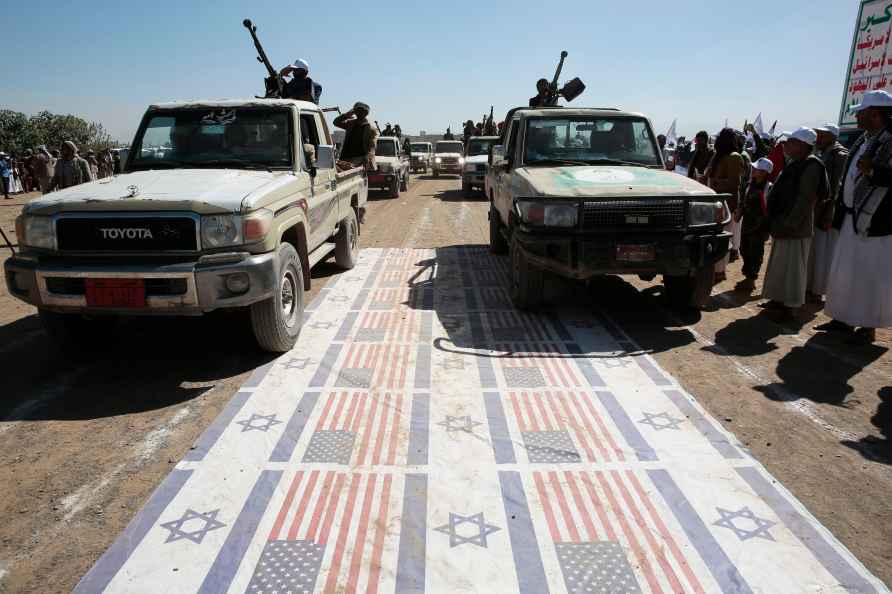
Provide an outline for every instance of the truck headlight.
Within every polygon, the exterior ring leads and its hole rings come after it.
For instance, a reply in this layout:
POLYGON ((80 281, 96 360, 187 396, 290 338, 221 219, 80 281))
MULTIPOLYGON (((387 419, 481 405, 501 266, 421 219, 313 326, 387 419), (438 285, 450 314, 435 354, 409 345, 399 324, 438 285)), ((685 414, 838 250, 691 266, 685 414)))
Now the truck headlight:
POLYGON ((441 163, 442 161, 443 160, 439 157, 437 157, 434 159, 435 163, 441 163))
POLYGON ((476 165, 473 163, 466 163, 464 167, 464 171, 469 172, 475 172, 476 170, 476 165))
POLYGON ((728 215, 727 215, 724 201, 718 200, 707 202, 690 202, 688 208, 689 212, 688 221, 690 226, 699 226, 723 224, 727 222, 728 215))
POLYGON ((576 226, 578 219, 578 206, 575 204, 544 204, 540 202, 522 201, 517 203, 517 207, 522 220, 526 223, 533 226, 560 227, 572 227, 576 226))
POLYGON ((465 161, 466 160, 462 157, 459 157, 458 162, 459 165, 463 165, 465 161))
POLYGON ((19 242, 25 246, 43 249, 52 250, 56 250, 56 241, 54 221, 51 217, 45 216, 41 216, 21 215, 16 222, 16 226, 19 242))
POLYGON ((388 163, 382 163, 378 164, 378 170, 383 173, 386 173, 392 171, 392 166, 388 163))
POLYGON ((218 248, 242 244, 242 218, 238 215, 208 215, 201 218, 201 226, 202 248, 206 249, 213 248, 218 248))

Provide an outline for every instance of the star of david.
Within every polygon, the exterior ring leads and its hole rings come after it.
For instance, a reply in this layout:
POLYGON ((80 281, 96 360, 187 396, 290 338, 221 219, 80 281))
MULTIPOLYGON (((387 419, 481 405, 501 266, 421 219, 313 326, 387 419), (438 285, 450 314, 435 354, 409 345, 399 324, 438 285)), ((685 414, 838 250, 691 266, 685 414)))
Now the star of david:
POLYGON ((444 359, 440 365, 444 370, 463 370, 465 367, 465 363, 463 359, 456 357, 444 359))
POLYGON ((737 511, 732 511, 716 507, 721 518, 712 525, 728 528, 733 531, 738 538, 742 541, 757 537, 767 540, 774 541, 774 537, 770 534, 769 529, 777 524, 775 522, 757 517, 748 507, 744 507, 737 511), (756 526, 751 530, 739 525, 734 521, 739 518, 744 520, 756 526))
POLYGON ((315 322, 309 325, 315 329, 328 329, 336 326, 336 324, 332 322, 329 322, 315 322))
POLYGON ((612 357, 610 358, 603 358, 598 360, 604 367, 609 368, 623 368, 627 366, 632 364, 632 361, 627 358, 617 357, 612 357))
POLYGON ((351 298, 349 296, 341 295, 337 295, 330 298, 330 301, 338 303, 342 303, 350 301, 351 298))
POLYGON ((658 431, 666 429, 679 430, 678 426, 684 422, 684 419, 677 419, 671 416, 666 412, 656 414, 644 412, 645 418, 639 421, 639 423, 649 425, 658 431))
POLYGON ((242 432, 245 432, 255 430, 266 432, 275 425, 283 423, 280 421, 276 420, 276 414, 264 415, 253 413, 248 419, 244 419, 235 423, 243 426, 242 432), (262 421, 256 424, 255 421, 262 421))
POLYGON ((451 548, 467 543, 471 543, 484 548, 488 548, 487 541, 487 536, 501 529, 485 523, 483 512, 467 516, 450 512, 448 524, 435 528, 436 531, 449 535, 451 548), (463 524, 471 524, 477 527, 477 533, 470 536, 464 536, 458 533, 458 527, 463 524))
POLYGON ((445 420, 438 423, 437 424, 445 427, 447 432, 463 431, 471 434, 474 427, 481 424, 480 422, 473 421, 470 416, 453 416, 447 415, 445 420))
POLYGON ((208 532, 224 527, 226 525, 216 519, 219 509, 203 513, 196 512, 191 509, 187 509, 183 516, 179 519, 160 524, 160 526, 170 531, 170 533, 164 543, 168 543, 183 539, 187 539, 197 544, 201 544, 204 537, 208 532), (195 530, 183 530, 184 525, 193 520, 199 520, 203 522, 203 526, 195 530))
POLYGON ((360 277, 348 277, 343 279, 344 282, 358 282, 362 280, 360 277))
POLYGON ((315 362, 311 358, 307 357, 308 358, 291 358, 286 364, 286 369, 306 369, 307 366, 315 362))

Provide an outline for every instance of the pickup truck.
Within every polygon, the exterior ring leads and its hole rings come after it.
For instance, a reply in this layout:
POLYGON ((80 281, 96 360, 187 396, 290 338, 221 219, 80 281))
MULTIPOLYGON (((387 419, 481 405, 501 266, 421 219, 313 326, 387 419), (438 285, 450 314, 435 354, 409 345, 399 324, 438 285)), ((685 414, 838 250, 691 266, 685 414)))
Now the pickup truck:
POLYGON ((464 161, 464 144, 460 141, 455 141, 444 140, 435 142, 435 151, 433 169, 433 173, 434 177, 438 177, 442 173, 461 175, 464 161))
POLYGON ((722 229, 731 219, 725 196, 683 176, 666 171, 649 120, 642 115, 615 109, 517 108, 508 113, 501 145, 493 146, 487 182, 490 204, 490 248, 495 254, 509 253, 511 298, 517 308, 536 308, 543 300, 544 272, 582 281, 602 274, 633 274, 649 280, 662 273, 666 295, 679 307, 704 305, 714 284, 715 263, 727 254, 730 235, 722 229))
POLYGON ((499 136, 480 136, 478 137, 472 137, 466 144, 464 152, 464 159, 462 175, 462 188, 463 192, 468 193, 475 187, 483 190, 485 185, 485 177, 489 156, 490 148, 499 143, 499 136))
POLYGON ((337 172, 330 134, 322 112, 314 103, 279 99, 251 99, 235 101, 202 101, 151 105, 142 119, 121 175, 50 193, 27 204, 16 222, 21 251, 5 262, 5 278, 11 294, 37 307, 47 331, 62 343, 78 344, 120 316, 141 315, 193 316, 224 308, 246 308, 258 345, 273 353, 288 351, 297 340, 303 320, 304 292, 310 288, 310 269, 333 253, 338 267, 352 269, 358 256, 359 227, 367 200, 367 183, 362 168, 337 172))
POLYGON ((421 172, 425 174, 431 166, 433 161, 433 145, 429 142, 414 142, 410 144, 410 168, 413 173, 421 172))
POLYGON ((376 170, 368 174, 368 183, 370 187, 384 189, 388 191, 391 197, 398 198, 401 191, 407 191, 409 183, 409 159, 402 151, 399 137, 381 137, 377 140, 375 156, 376 170))

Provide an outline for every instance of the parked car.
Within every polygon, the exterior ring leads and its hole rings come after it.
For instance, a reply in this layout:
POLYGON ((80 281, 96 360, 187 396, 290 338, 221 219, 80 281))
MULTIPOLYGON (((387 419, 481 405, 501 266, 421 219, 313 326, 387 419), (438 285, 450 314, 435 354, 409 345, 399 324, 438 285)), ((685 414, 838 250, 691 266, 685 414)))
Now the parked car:
POLYGON ((499 136, 480 136, 471 138, 466 145, 464 153, 464 160, 462 176, 462 192, 469 193, 474 187, 484 191, 485 181, 485 175, 489 157, 490 148, 499 142, 499 136))
POLYGON ((158 104, 149 107, 138 129, 123 174, 44 195, 26 205, 16 224, 21 250, 5 262, 5 277, 10 294, 38 308, 39 316, 54 341, 77 346, 101 334, 107 322, 119 316, 142 315, 191 316, 225 308, 248 308, 255 337, 262 349, 285 352, 295 344, 302 326, 305 291, 310 289, 310 269, 333 254, 339 267, 352 269, 358 256, 359 229, 367 199, 367 183, 361 167, 337 173, 329 130, 319 106, 308 102, 276 99, 158 104), (168 145, 162 156, 142 147, 168 145))
POLYGON ((442 173, 458 175, 462 173, 464 146, 461 141, 449 141, 443 140, 435 142, 435 152, 433 168, 434 177, 438 177, 442 173))
POLYGON ((391 197, 398 198, 401 191, 408 191, 409 179, 409 159, 401 149, 400 139, 396 137, 380 137, 377 141, 375 158, 376 170, 368 175, 368 184, 370 188, 379 188, 387 190, 391 197))

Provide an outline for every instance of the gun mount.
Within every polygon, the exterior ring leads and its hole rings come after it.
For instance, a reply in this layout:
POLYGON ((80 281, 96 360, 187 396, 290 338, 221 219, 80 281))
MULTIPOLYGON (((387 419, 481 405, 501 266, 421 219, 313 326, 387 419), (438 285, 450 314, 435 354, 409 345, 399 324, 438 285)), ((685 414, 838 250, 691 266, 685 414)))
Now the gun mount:
POLYGON ((270 63, 265 52, 263 47, 256 34, 257 28, 250 19, 244 19, 242 24, 249 31, 258 54, 257 61, 264 65, 268 74, 264 81, 265 87, 265 93, 264 98, 282 98, 284 94, 284 80, 270 63))

